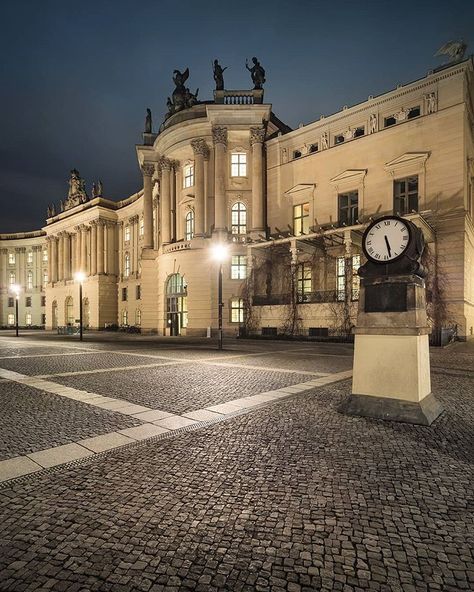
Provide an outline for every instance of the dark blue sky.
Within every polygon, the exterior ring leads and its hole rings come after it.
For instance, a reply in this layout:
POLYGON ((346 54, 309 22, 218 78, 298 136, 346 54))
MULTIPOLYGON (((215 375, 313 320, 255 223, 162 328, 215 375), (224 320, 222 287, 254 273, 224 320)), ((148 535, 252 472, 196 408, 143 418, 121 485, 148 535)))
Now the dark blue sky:
POLYGON ((449 39, 463 38, 474 51, 474 2, 463 0, 414 2, 398 1, 341 2, 298 0, 174 1, 70 0, 3 1, 0 24, 0 206, 0 232, 39 229, 44 223, 47 204, 65 198, 70 168, 78 168, 89 189, 94 178, 102 178, 106 196, 118 200, 136 191, 142 186, 133 146, 140 141, 146 107, 151 107, 156 128, 164 116, 166 99, 172 90, 172 69, 190 67, 189 88, 200 88, 199 98, 210 99, 213 88, 211 60, 216 57, 229 68, 225 73, 226 88, 250 88, 250 77, 243 64, 255 54, 267 71, 265 97, 282 120, 295 128, 300 121, 306 123, 355 103, 422 76, 442 61, 432 55, 449 39))

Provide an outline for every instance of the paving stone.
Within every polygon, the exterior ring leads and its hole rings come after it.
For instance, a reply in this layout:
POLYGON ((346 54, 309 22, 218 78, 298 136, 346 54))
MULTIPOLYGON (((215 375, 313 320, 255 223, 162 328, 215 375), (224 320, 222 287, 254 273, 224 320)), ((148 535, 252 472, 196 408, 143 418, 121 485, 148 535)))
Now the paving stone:
POLYGON ((216 419, 223 416, 222 414, 214 412, 205 409, 201 409, 193 411, 183 414, 183 416, 197 421, 208 421, 216 419))
POLYGON ((93 454, 91 451, 75 443, 71 443, 40 451, 29 454, 28 457, 36 463, 43 467, 47 468, 89 456, 93 454))
POLYGON ((163 427, 169 430, 173 430, 190 425, 197 424, 196 420, 191 419, 183 416, 172 415, 172 416, 153 422, 155 425, 163 427))
POLYGON ((132 428, 129 428, 124 430, 120 430, 119 433, 129 437, 136 440, 140 440, 144 439, 163 433, 169 432, 169 430, 163 427, 159 426, 149 423, 132 428))
POLYGON ((32 460, 26 457, 15 457, 7 460, 0 461, 0 481, 5 481, 40 470, 42 467, 40 466, 32 460))
POLYGON ((174 416, 171 413, 159 410, 150 410, 143 412, 134 413, 134 417, 143 421, 153 422, 169 417, 174 416))
POLYGON ((116 432, 109 433, 94 437, 85 439, 78 441, 78 444, 97 453, 124 445, 133 442, 134 440, 124 435, 116 432))

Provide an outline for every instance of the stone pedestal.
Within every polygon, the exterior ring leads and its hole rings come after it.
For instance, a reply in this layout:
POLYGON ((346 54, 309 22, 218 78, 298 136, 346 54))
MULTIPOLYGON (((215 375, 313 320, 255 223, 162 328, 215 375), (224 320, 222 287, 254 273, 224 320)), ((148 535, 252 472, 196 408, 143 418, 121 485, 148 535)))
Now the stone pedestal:
POLYGON ((442 408, 431 392, 428 328, 426 317, 425 292, 424 279, 414 275, 376 278, 362 278, 357 327, 355 331, 355 343, 352 394, 340 407, 340 411, 348 414, 425 425, 429 425, 442 413, 442 408))

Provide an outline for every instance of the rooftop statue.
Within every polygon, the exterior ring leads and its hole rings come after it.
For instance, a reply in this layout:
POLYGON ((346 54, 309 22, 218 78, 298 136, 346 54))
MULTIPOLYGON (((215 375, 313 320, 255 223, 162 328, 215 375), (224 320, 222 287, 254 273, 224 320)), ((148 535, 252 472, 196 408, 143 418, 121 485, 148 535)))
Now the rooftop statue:
POLYGON ((444 45, 439 49, 435 55, 435 57, 438 56, 447 55, 449 58, 447 63, 454 63, 463 59, 467 48, 467 44, 462 41, 450 41, 444 45))
POLYGON ((152 114, 150 109, 148 107, 146 110, 147 112, 145 122, 145 133, 147 133, 151 134, 152 132, 152 114))
POLYGON ((92 198, 102 197, 103 193, 103 185, 101 180, 97 180, 99 181, 93 183, 92 188, 92 198))
POLYGON ((254 90, 258 90, 262 89, 265 82, 265 71, 256 57, 252 57, 253 67, 249 67, 247 59, 246 62, 246 68, 250 71, 252 80, 254 84, 254 90))
POLYGON ((175 89, 170 100, 169 96, 167 102, 168 111, 166 119, 175 113, 184 109, 189 108, 198 103, 197 97, 199 90, 198 88, 193 95, 188 88, 184 86, 189 76, 189 67, 183 73, 178 70, 174 70, 173 75, 173 81, 175 85, 175 89))
POLYGON ((213 74, 216 85, 216 90, 224 90, 224 82, 223 73, 227 68, 228 67, 221 68, 223 67, 219 64, 217 59, 215 59, 213 63, 213 74))
POLYGON ((80 176, 78 169, 72 169, 70 173, 69 185, 68 198, 64 201, 63 206, 64 211, 83 203, 87 202, 88 198, 85 187, 85 182, 80 176))

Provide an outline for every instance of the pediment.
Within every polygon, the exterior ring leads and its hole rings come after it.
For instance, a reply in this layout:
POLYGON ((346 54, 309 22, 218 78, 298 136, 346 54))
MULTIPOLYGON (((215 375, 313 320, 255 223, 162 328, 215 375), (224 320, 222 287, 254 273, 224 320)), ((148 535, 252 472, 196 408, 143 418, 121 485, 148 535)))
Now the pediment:
POLYGON ((385 170, 391 172, 400 169, 411 167, 415 169, 420 169, 425 166, 426 161, 430 155, 430 152, 407 152, 388 162, 384 166, 385 170))
POLYGON ((363 181, 367 173, 367 169, 346 169, 346 170, 334 177, 330 179, 331 183, 338 186, 340 185, 353 184, 354 186, 362 184, 363 181))
POLYGON ((311 190, 315 188, 317 184, 313 183, 301 183, 294 186, 285 192, 285 196, 292 197, 296 195, 299 195, 306 190, 311 190))

